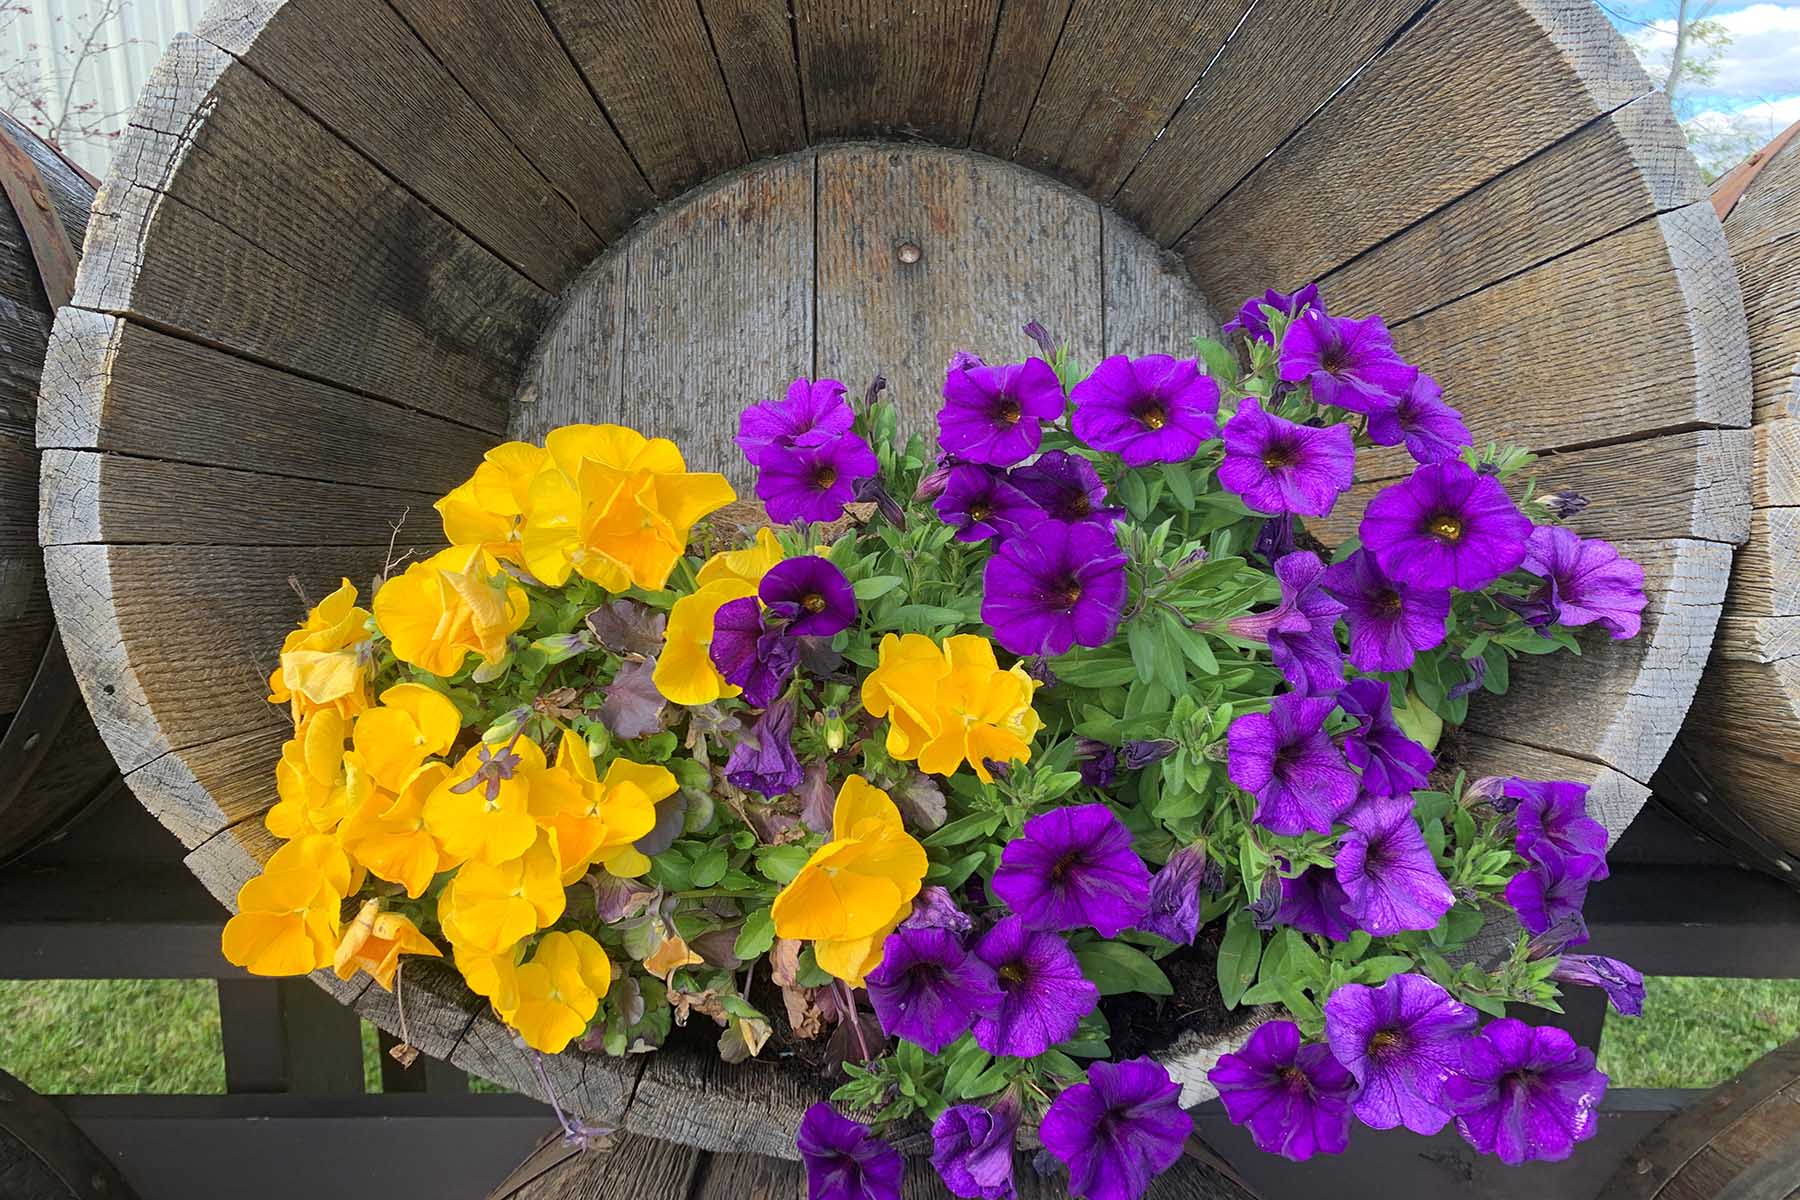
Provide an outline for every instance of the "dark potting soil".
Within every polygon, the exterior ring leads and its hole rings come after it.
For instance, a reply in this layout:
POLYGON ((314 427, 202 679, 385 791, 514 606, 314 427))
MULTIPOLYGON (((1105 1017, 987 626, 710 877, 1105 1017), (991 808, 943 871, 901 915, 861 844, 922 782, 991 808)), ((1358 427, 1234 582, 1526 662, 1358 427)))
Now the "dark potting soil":
POLYGON ((1159 962, 1174 988, 1172 995, 1157 997, 1134 992, 1104 998, 1100 1006, 1110 1025, 1109 1047, 1114 1061, 1160 1052, 1187 1033, 1219 1033, 1242 1020, 1243 1012, 1225 1009, 1217 981, 1216 964, 1224 923, 1220 920, 1202 930, 1194 945, 1177 951, 1159 962))

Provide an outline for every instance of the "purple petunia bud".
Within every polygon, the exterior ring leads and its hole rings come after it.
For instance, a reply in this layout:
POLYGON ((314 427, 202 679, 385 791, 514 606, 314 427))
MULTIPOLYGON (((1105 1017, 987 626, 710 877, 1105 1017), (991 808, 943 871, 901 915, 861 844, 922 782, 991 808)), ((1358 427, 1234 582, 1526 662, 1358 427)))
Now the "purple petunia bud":
POLYGON ((802 803, 801 822, 814 832, 828 834, 832 831, 835 806, 835 792, 830 784, 825 763, 816 763, 807 764, 799 792, 802 803))
POLYGON ((602 923, 613 924, 642 913, 655 893, 655 889, 634 880, 617 878, 606 872, 595 872, 588 877, 595 895, 596 912, 602 923))
POLYGON ((1225 886, 1225 876, 1222 866, 1217 860, 1209 858, 1206 862, 1201 881, 1201 887, 1210 894, 1216 895, 1223 891, 1225 886))
POLYGON ((1254 927, 1260 930, 1266 931, 1274 928, 1276 915, 1281 903, 1280 877, 1277 872, 1271 871, 1265 875, 1261 885, 1259 899, 1248 907, 1254 927))
POLYGON ((1581 513, 1590 503, 1589 499, 1580 493, 1572 490, 1562 490, 1538 497, 1534 502, 1543 507, 1552 518, 1558 520, 1566 520, 1581 513))
POLYGON ((1061 680, 1050 667, 1046 658, 1034 656, 1026 660, 1026 671, 1028 676, 1039 683, 1047 687, 1056 686, 1061 680))
POLYGON ((1077 739, 1077 766, 1085 786, 1098 789, 1109 789, 1117 781, 1118 753, 1116 748, 1094 739, 1081 737, 1077 739))
POLYGON ((1176 751, 1178 745, 1173 739, 1162 738, 1158 739, 1127 741, 1123 751, 1123 763, 1127 769, 1140 769, 1168 757, 1176 751))
POLYGON ((983 764, 995 781, 1004 782, 1009 779, 1012 772, 1012 765, 1007 762, 1003 762, 989 758, 984 758, 983 764))
POLYGON ((1486 801, 1500 811, 1510 811, 1512 807, 1516 807, 1516 801, 1507 802, 1504 794, 1507 777, 1497 776, 1482 776, 1469 783, 1465 790, 1465 796, 1472 801, 1486 801))
POLYGON ((1039 346, 1046 360, 1054 360, 1058 348, 1054 339, 1040 322, 1033 320, 1023 326, 1022 332, 1039 346))
POLYGON ((930 928, 945 929, 960 935, 969 933, 974 927, 974 921, 959 908, 950 892, 941 886, 929 885, 922 889, 915 900, 911 915, 902 922, 900 928, 930 928))
POLYGON ((881 393, 887 388, 887 381, 883 375, 878 374, 873 377, 865 392, 864 401, 865 410, 872 408, 879 398, 881 393))
POLYGON ((983 359, 978 355, 972 352, 964 350, 956 350, 952 355, 947 365, 947 372, 982 367, 986 365, 983 359))
POLYGON ((1457 700, 1472 694, 1482 688, 1487 669, 1487 663, 1483 656, 1478 655, 1465 661, 1470 673, 1468 679, 1449 688, 1446 694, 1449 700, 1457 700))
POLYGON ((903 509, 882 483, 878 477, 871 476, 860 480, 855 487, 855 496, 857 500, 866 502, 873 501, 881 515, 897 528, 904 530, 906 526, 906 516, 903 509))
POLYGON ((940 465, 922 477, 914 493, 914 501, 931 501, 943 494, 947 486, 951 471, 950 465, 940 465))
POLYGON ((1645 997, 1643 977, 1640 972, 1619 960, 1597 955, 1574 954, 1562 956, 1549 978, 1561 982, 1601 988, 1620 1015, 1633 1017, 1641 1015, 1645 997))
POLYGON ((1541 934, 1532 937, 1528 945, 1528 957, 1534 961, 1560 954, 1568 945, 1585 943, 1589 937, 1589 931, 1583 915, 1579 912, 1568 914, 1560 918, 1541 934))
POLYGON ((1294 534, 1292 513, 1283 513, 1264 521, 1253 547, 1253 553, 1272 566, 1280 558, 1298 549, 1294 534))
POLYGON ((1175 852, 1152 878, 1148 914, 1138 924, 1138 929, 1180 944, 1191 945, 1198 931, 1200 912, 1200 895, 1208 862, 1204 846, 1197 844, 1183 847, 1175 852))

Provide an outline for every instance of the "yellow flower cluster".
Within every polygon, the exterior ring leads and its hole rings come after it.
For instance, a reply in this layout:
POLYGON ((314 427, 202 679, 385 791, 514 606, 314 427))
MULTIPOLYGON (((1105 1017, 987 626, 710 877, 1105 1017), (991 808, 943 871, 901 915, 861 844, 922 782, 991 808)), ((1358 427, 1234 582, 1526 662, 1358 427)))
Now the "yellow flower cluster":
POLYGON ((878 665, 863 683, 862 699, 868 713, 889 718, 885 749, 895 760, 916 761, 922 771, 950 777, 965 760, 984 784, 992 781, 986 762, 1028 762, 1031 740, 1043 725, 1032 706, 1036 684, 1020 663, 1001 671, 990 642, 976 635, 954 635, 940 645, 920 634, 888 635, 880 643, 878 665))
POLYGON ((871 785, 860 775, 850 775, 836 796, 831 839, 818 849, 775 899, 771 913, 778 937, 813 941, 818 967, 854 986, 862 986, 866 974, 881 963, 886 938, 910 912, 928 865, 923 846, 905 831, 899 810, 885 791, 871 785))

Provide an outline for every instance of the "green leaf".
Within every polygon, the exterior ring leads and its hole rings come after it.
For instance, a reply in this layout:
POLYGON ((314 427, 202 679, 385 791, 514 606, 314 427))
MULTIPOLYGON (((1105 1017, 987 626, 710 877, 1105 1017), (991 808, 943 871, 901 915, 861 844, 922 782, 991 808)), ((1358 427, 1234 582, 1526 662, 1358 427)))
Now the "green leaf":
POLYGON ((1003 1057, 998 1059, 965 1085, 962 1096, 963 1099, 974 1099, 994 1093, 1011 1081, 1018 1068, 1018 1060, 1003 1057))
POLYGON ((1143 682, 1149 682, 1157 676, 1159 658, 1161 649, 1147 622, 1141 619, 1134 619, 1127 624, 1127 641, 1138 679, 1143 682))
POLYGON ((733 947, 733 953, 741 960, 747 961, 757 958, 768 951, 774 939, 774 926, 770 907, 765 906, 752 911, 746 918, 733 947))
POLYGON ((1159 966, 1144 952, 1124 942, 1091 942, 1075 952, 1084 974, 1098 989, 1102 996, 1136 992, 1152 995, 1173 995, 1173 985, 1159 966))
POLYGON ((1181 464, 1170 463, 1163 466, 1163 478, 1170 493, 1183 510, 1191 510, 1195 502, 1195 494, 1192 481, 1185 466, 1181 464))
POLYGON ((757 870, 766 878, 778 884, 784 885, 792 881, 811 855, 804 845, 790 844, 762 849, 756 853, 757 870))
POLYGON ((729 858, 722 848, 714 848, 707 851, 695 862, 691 872, 691 881, 694 886, 700 888, 708 888, 717 884, 723 877, 729 867, 729 858))
POLYGON ((999 826, 1002 818, 998 812, 974 812, 949 821, 922 839, 922 845, 932 848, 944 848, 959 845, 993 833, 999 826))
POLYGON ((930 864, 924 877, 926 881, 951 889, 959 888, 988 857, 988 848, 982 848, 949 862, 935 862, 930 864))
POLYGON ((1371 986, 1378 986, 1394 975, 1411 969, 1414 965, 1412 959, 1403 955, 1385 955, 1368 959, 1358 964, 1358 973, 1362 982, 1371 986))
POLYGON ((1237 357, 1231 349, 1216 340, 1204 338, 1195 338, 1196 354, 1203 363, 1207 374, 1217 382, 1222 390, 1228 390, 1239 378, 1240 369, 1237 357))
POLYGON ((887 594, 904 582, 901 577, 890 575, 874 576, 856 581, 853 585, 853 593, 858 601, 872 600, 887 594))
POLYGON ((1228 1008, 1235 1008, 1256 976, 1262 952, 1262 935, 1254 926, 1247 910, 1238 910, 1230 919, 1219 951, 1217 966, 1221 996, 1228 1008))
POLYGON ((1408 737, 1429 749, 1435 749, 1444 727, 1443 719, 1427 705, 1414 693, 1409 691, 1405 694, 1406 704, 1394 706, 1392 711, 1397 724, 1408 737))

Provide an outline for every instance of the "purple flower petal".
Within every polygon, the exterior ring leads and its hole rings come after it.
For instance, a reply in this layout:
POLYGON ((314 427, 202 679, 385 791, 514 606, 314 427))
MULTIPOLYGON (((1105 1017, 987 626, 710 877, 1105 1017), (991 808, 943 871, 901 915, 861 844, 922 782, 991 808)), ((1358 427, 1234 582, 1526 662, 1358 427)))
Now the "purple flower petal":
POLYGON ((1281 695, 1273 698, 1269 713, 1250 713, 1235 718, 1228 731, 1228 774, 1234 784, 1258 797, 1255 821, 1281 836, 1296 836, 1308 830, 1328 834, 1335 820, 1355 804, 1359 781, 1323 728, 1336 703, 1331 699, 1281 695))
POLYGON ((1325 1002, 1326 1038, 1335 1057, 1363 1087, 1352 1108, 1363 1123, 1379 1130, 1403 1126, 1419 1134, 1437 1133, 1451 1117, 1443 1106, 1444 1083, 1462 1068, 1462 1044, 1476 1023, 1476 1010, 1455 1000, 1438 984, 1422 976, 1406 973, 1391 977, 1377 989, 1355 983, 1340 986, 1325 1002))
POLYGON ((940 447, 960 461, 1005 467, 1029 458, 1037 449, 1041 438, 1041 422, 1061 417, 1065 403, 1062 387, 1053 369, 1041 359, 1033 358, 1022 364, 990 366, 978 362, 953 362, 947 372, 943 392, 945 403, 937 414, 940 447))
POLYGON ((1458 1133, 1480 1152, 1495 1154, 1509 1166, 1531 1161, 1559 1161, 1569 1157, 1575 1144, 1593 1137, 1598 1128, 1597 1108, 1607 1088, 1607 1077, 1596 1069, 1593 1052, 1576 1044, 1566 1031, 1549 1027, 1534 1027, 1510 1018, 1493 1021, 1464 1044, 1460 1072, 1448 1079, 1443 1090, 1444 1103, 1455 1114, 1458 1133))
POLYGON ((994 971, 1003 998, 997 1013, 976 1018, 973 1028, 974 1040, 989 1053, 1031 1058, 1074 1035, 1081 1019, 1098 1005, 1098 988, 1086 979, 1075 956, 1058 934, 1028 929, 1017 915, 1000 920, 976 944, 974 954, 994 971))
POLYGON ((1456 903, 1412 814, 1411 799, 1369 797, 1350 811, 1346 818, 1350 828, 1341 839, 1335 860, 1335 873, 1359 926, 1375 937, 1433 928, 1456 903))
POLYGON ((1087 1200, 1140 1200, 1155 1177, 1175 1163, 1192 1131, 1192 1118, 1179 1107, 1180 1087, 1170 1079, 1165 1068, 1145 1057, 1117 1063, 1096 1062, 1088 1069, 1088 1082, 1067 1087, 1052 1103, 1040 1127, 1040 1139, 1047 1150, 1069 1168, 1071 1193, 1087 1200))
POLYGON ((1247 1126, 1258 1149, 1302 1162, 1317 1153, 1336 1154, 1347 1149, 1351 1118, 1351 1101, 1359 1088, 1356 1081, 1323 1044, 1303 1045, 1300 1031, 1292 1021, 1270 1021, 1258 1027, 1241 1050, 1223 1056, 1208 1074, 1232 1123, 1247 1126))

